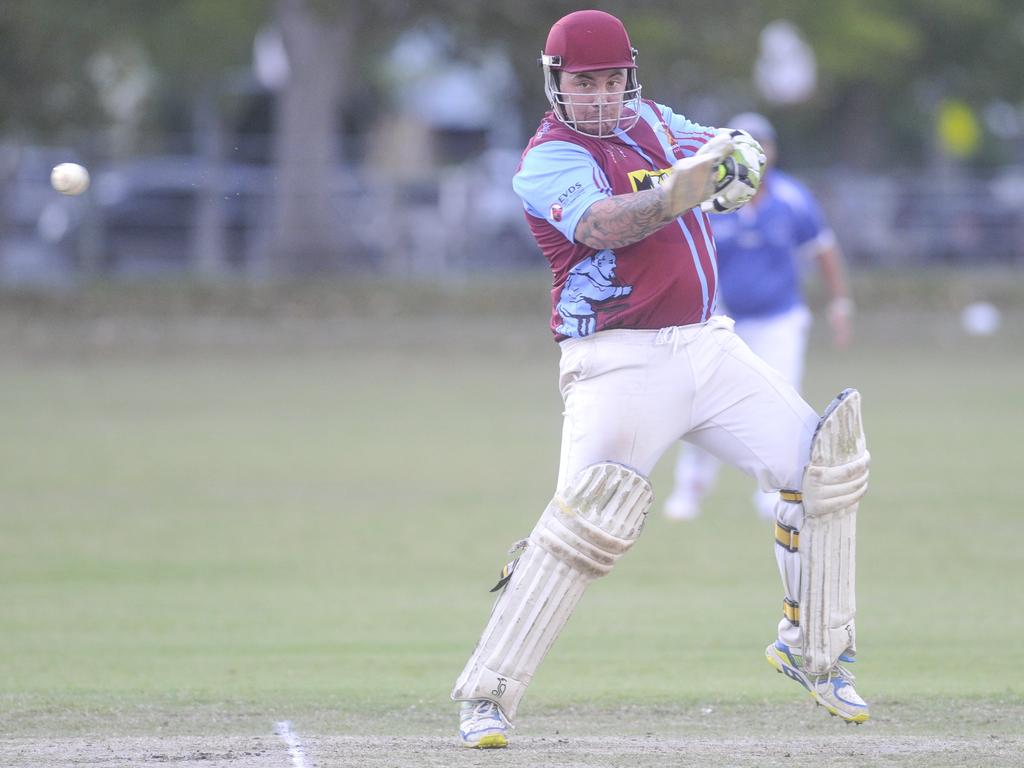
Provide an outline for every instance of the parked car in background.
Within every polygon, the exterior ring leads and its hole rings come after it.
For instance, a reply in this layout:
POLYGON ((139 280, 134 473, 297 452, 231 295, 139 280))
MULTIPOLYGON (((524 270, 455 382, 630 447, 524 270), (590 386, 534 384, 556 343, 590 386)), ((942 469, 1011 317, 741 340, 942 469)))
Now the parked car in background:
POLYGON ((212 208, 210 224, 222 233, 224 269, 229 270, 243 269, 268 203, 271 168, 255 165, 233 165, 213 166, 196 156, 149 156, 102 170, 95 179, 94 198, 101 236, 100 269, 107 274, 149 276, 186 272, 192 268, 197 255, 201 208, 205 204, 212 208))

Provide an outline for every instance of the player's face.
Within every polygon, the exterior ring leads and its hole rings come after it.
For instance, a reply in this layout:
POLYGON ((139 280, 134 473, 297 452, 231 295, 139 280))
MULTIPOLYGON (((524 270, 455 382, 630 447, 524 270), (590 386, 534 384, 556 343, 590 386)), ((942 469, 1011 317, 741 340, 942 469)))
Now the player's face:
POLYGON ((574 121, 578 130, 583 133, 606 136, 613 132, 622 113, 624 94, 627 82, 626 69, 613 69, 578 73, 563 73, 561 80, 561 91, 566 102, 569 119, 574 121))

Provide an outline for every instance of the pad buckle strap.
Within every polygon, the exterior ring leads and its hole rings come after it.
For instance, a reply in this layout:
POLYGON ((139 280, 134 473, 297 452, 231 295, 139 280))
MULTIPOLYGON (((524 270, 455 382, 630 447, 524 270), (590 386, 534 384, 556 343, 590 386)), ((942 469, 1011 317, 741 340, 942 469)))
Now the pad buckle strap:
POLYGON ((784 598, 783 605, 783 610, 785 618, 794 626, 799 626, 800 612, 799 603, 788 598, 784 598))
POLYGON ((802 492, 791 490, 782 490, 779 492, 782 500, 788 503, 802 503, 802 492))
POLYGON ((775 522, 775 536, 776 544, 789 552, 796 553, 799 549, 799 530, 793 527, 784 524, 780 522, 775 522))
POLYGON ((523 539, 516 542, 510 549, 508 554, 514 558, 501 569, 498 583, 488 591, 492 593, 502 591, 508 584, 528 544, 528 539, 523 539))

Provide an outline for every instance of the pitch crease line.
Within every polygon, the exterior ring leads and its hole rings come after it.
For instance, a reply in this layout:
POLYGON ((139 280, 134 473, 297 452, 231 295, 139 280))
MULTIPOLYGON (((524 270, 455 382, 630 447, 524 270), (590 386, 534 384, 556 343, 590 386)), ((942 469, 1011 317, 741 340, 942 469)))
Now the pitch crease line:
POLYGON ((275 724, 275 732, 285 743, 288 747, 288 751, 291 758, 291 763, 293 768, 308 768, 309 764, 306 761, 306 755, 296 733, 292 729, 290 721, 281 721, 275 724))

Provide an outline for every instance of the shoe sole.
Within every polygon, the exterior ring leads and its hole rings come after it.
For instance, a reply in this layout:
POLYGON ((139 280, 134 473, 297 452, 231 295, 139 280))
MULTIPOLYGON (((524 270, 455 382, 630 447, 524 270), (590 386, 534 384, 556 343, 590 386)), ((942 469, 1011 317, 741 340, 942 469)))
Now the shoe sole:
POLYGON ((508 742, 506 736, 502 734, 491 734, 483 737, 475 743, 463 742, 462 746, 469 748, 484 749, 503 748, 507 747, 508 742))
POLYGON ((770 652, 766 650, 765 657, 769 664, 773 666, 777 673, 784 674, 800 683, 819 706, 823 707, 831 716, 836 716, 847 722, 859 725, 867 721, 870 717, 869 713, 859 713, 851 715, 842 712, 820 697, 809 685, 803 674, 782 662, 770 652))

